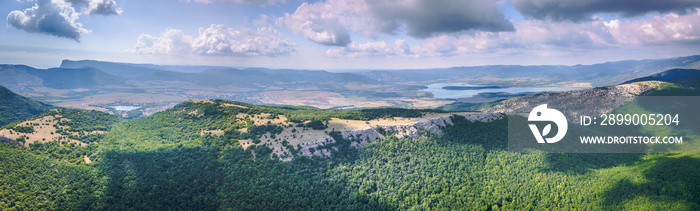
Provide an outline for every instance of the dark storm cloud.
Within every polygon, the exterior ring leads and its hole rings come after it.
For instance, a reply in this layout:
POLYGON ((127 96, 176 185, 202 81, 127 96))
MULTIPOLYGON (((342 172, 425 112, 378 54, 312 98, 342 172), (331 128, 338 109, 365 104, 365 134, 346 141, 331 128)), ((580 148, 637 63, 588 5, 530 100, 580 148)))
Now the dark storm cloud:
POLYGON ((577 22, 582 21, 591 20, 593 14, 600 13, 618 14, 624 17, 634 17, 643 15, 652 12, 657 12, 663 14, 673 12, 683 15, 693 11, 697 8, 700 8, 700 1, 694 0, 510 0, 514 7, 523 15, 538 19, 547 19, 557 21, 572 21, 577 22))
POLYGON ((376 38, 380 33, 393 34, 405 34, 417 38, 425 38, 463 31, 486 31, 491 32, 514 31, 514 27, 511 22, 505 19, 504 15, 500 10, 500 4, 494 0, 327 0, 310 4, 304 3, 292 14, 286 13, 284 18, 277 21, 306 38, 320 44, 332 46, 347 46, 351 41, 350 31, 361 34, 369 38, 376 38))
POLYGON ((372 12, 377 18, 381 30, 386 33, 392 33, 400 29, 404 24, 407 35, 418 38, 425 38, 441 34, 472 30, 495 32, 504 31, 514 31, 514 26, 506 19, 500 10, 500 6, 494 1, 472 0, 425 0, 409 1, 409 3, 404 3, 407 1, 390 1, 368 0, 367 2, 372 12))

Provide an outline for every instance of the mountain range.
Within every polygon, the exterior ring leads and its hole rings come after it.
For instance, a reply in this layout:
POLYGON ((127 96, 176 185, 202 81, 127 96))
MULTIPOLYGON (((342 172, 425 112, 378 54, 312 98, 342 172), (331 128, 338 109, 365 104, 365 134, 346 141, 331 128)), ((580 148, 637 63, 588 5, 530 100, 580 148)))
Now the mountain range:
POLYGON ((345 73, 316 70, 305 70, 200 66, 177 66, 119 63, 88 60, 75 61, 64 60, 58 68, 38 69, 22 65, 0 65, 0 85, 32 99, 63 107, 103 111, 129 118, 141 118, 169 108, 188 99, 223 99, 257 104, 286 105, 305 105, 323 108, 353 108, 376 107, 429 108, 445 107, 455 103, 489 102, 525 93, 481 93, 479 99, 450 99, 436 98, 431 92, 425 91, 426 86, 437 83, 464 83, 493 87, 544 87, 585 88, 614 85, 674 68, 700 68, 700 56, 683 57, 664 59, 610 62, 601 64, 568 66, 554 65, 530 66, 502 65, 459 67, 436 69, 372 70, 345 73), (118 110, 119 106, 137 107, 132 111, 118 110))

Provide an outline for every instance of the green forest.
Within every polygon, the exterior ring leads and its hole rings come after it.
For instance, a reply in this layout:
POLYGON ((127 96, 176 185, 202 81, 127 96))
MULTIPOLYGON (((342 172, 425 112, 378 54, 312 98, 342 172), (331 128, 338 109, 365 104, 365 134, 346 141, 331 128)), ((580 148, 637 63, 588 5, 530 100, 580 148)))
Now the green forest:
MULTIPOLYGON (((253 129, 247 122, 234 121, 237 113, 259 114, 266 113, 288 116, 291 122, 297 123, 318 121, 321 125, 332 117, 362 120, 387 117, 415 117, 434 110, 389 109, 327 110, 305 107, 271 107, 216 100, 212 103, 182 103, 166 111, 138 120, 122 120, 100 112, 58 111, 73 121, 67 122, 74 131, 110 131, 98 137, 79 137, 86 146, 53 142, 32 145, 29 149, 8 143, 0 144, 0 206, 4 210, 342 210, 464 210, 700 210, 700 154, 596 154, 516 153, 507 151, 507 118, 488 122, 472 122, 460 116, 452 116, 453 125, 445 127, 442 134, 432 134, 419 138, 398 138, 390 135, 359 149, 350 147, 351 140, 340 140, 333 145, 332 157, 315 157, 295 156, 291 162, 280 162, 265 145, 244 150, 238 143, 237 139, 275 133, 283 128, 271 125, 253 129), (223 136, 199 135, 202 130, 227 130, 223 136), (249 128, 247 133, 232 132, 241 128, 249 128), (81 158, 88 155, 93 163, 83 162, 81 158)), ((333 137, 341 139, 336 132, 333 137)))

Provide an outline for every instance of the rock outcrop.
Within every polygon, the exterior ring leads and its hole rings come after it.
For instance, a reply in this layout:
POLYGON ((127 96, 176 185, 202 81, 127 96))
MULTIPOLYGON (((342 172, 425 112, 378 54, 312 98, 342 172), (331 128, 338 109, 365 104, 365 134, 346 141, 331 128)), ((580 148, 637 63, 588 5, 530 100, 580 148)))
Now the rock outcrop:
MULTIPOLYGON (((395 124, 379 125, 363 129, 344 131, 340 133, 343 139, 348 140, 352 140, 351 147, 360 148, 365 146, 370 143, 388 135, 392 135, 399 138, 406 137, 414 138, 423 136, 427 134, 441 134, 444 127, 453 125, 452 116, 461 116, 473 122, 476 121, 488 122, 502 118, 505 115, 498 113, 490 113, 484 112, 482 113, 469 113, 447 114, 443 116, 425 119, 414 122, 401 124, 395 124)), ((306 143, 299 145, 300 148, 299 155, 306 156, 311 156, 315 155, 322 156, 331 156, 331 151, 325 148, 317 149, 326 145, 336 143, 335 139, 329 135, 316 141, 306 143)), ((287 161, 292 160, 291 156, 280 160, 287 161)))
POLYGON ((567 91, 555 92, 546 92, 511 98, 503 101, 496 105, 481 110, 487 112, 494 112, 510 114, 519 114, 526 115, 536 106, 543 104, 548 104, 550 108, 555 108, 563 113, 571 123, 578 123, 580 116, 596 116, 604 113, 608 113, 617 108, 635 99, 641 94, 657 87, 664 82, 642 82, 644 83, 627 84, 605 87, 600 87, 591 89, 567 91))

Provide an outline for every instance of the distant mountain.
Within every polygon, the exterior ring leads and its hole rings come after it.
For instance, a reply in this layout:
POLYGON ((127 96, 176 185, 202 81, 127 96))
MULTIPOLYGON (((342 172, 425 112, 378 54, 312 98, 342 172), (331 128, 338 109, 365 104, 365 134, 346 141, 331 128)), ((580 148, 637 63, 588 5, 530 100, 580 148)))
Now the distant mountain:
POLYGON ((42 86, 42 80, 29 72, 33 71, 37 69, 24 65, 0 65, 0 85, 4 86, 13 90, 17 90, 21 87, 28 86, 42 86))
POLYGON ((78 68, 74 69, 70 68, 53 68, 45 70, 39 70, 39 69, 28 72, 42 79, 44 86, 51 88, 58 89, 92 88, 92 87, 118 84, 122 84, 125 80, 123 78, 103 72, 98 69, 90 67, 78 68))
POLYGON ((101 69, 111 74, 120 75, 140 76, 152 74, 156 71, 166 71, 186 73, 196 73, 215 68, 220 68, 222 67, 210 66, 175 65, 166 65, 144 64, 122 63, 91 60, 80 60, 76 61, 70 60, 63 60, 60 67, 67 68, 95 67, 101 69), (137 72, 133 70, 139 70, 144 72, 137 72))
POLYGON ((304 84, 321 85, 321 89, 332 89, 339 84, 343 84, 355 82, 369 84, 425 84, 437 82, 472 82, 476 84, 483 84, 503 86, 539 86, 543 85, 572 86, 589 86, 593 87, 615 85, 625 81, 658 73, 672 68, 700 68, 700 55, 693 56, 650 60, 631 60, 588 65, 565 66, 561 65, 543 65, 537 66, 503 65, 475 66, 432 69, 386 70, 367 71, 355 73, 334 73, 323 71, 253 68, 241 69, 222 67, 192 66, 189 71, 186 67, 120 63, 86 60, 78 61, 64 60, 60 68, 84 68, 91 67, 116 76, 136 80, 179 81, 190 82, 207 86, 217 86, 231 84, 249 86, 265 86, 285 84, 289 86, 304 84))
POLYGON ((694 87, 698 87, 700 84, 700 70, 696 69, 672 69, 660 73, 645 77, 635 79, 624 82, 623 84, 627 84, 632 83, 646 81, 661 81, 679 84, 682 85, 694 87))
POLYGON ((28 87, 45 87, 58 89, 93 88, 91 87, 100 86, 120 84, 124 83, 125 79, 121 77, 106 73, 94 68, 89 67, 81 68, 62 68, 38 69, 23 65, 0 65, 0 85, 6 86, 14 90, 19 90, 28 87))
POLYGON ((15 93, 4 87, 0 86, 0 127, 4 126, 13 122, 19 121, 37 114, 50 110, 52 106, 36 101, 26 98, 15 93))
POLYGON ((151 68, 149 69, 163 70, 175 72, 190 73, 195 73, 202 72, 209 69, 216 68, 218 67, 214 66, 204 66, 182 65, 165 65, 145 64, 127 64, 136 67, 151 68))
MULTIPOLYGON (((480 103, 502 99, 514 95, 507 93, 490 93, 479 95, 480 100, 461 100, 454 105, 452 100, 436 99, 432 93, 424 91, 426 84, 453 82, 485 86, 512 87, 552 86, 559 87, 604 87, 678 68, 693 69, 700 68, 700 55, 676 58, 649 60, 611 62, 601 64, 568 66, 546 65, 537 66, 499 65, 445 68, 437 69, 382 70, 347 73, 342 73, 314 70, 215 67, 205 66, 170 66, 120 63, 88 60, 76 61, 64 60, 60 68, 38 69, 22 65, 0 65, 0 85, 20 94, 38 100, 73 108, 114 110, 114 106, 125 105, 139 107, 134 113, 142 112, 146 116, 171 107, 187 99, 222 99, 259 104, 309 105, 325 108, 352 108, 390 106, 409 108, 431 108, 446 105, 460 109, 480 103)), ((690 84, 698 82, 690 81, 677 84, 690 84)), ((679 75, 679 79, 688 78, 679 75)))
POLYGON ((459 108, 475 108, 481 111, 511 113, 527 113, 535 105, 547 104, 553 107, 559 108, 569 120, 578 121, 577 117, 581 115, 594 116, 604 113, 607 113, 635 99, 639 96, 699 96, 700 92, 696 88, 700 83, 700 70, 696 69, 672 69, 663 72, 644 77, 633 79, 617 85, 589 89, 555 92, 547 92, 530 94, 487 104, 479 104, 475 105, 471 104, 455 103, 449 108, 458 108, 453 110, 460 110, 459 108), (679 87, 678 85, 690 86, 688 87, 679 87))
POLYGON ((479 84, 502 85, 516 85, 531 86, 555 84, 559 83, 563 85, 575 83, 590 83, 593 87, 613 85, 636 78, 643 77, 673 68, 700 68, 700 55, 665 59, 644 60, 609 62, 600 64, 567 66, 559 65, 526 66, 516 65, 498 65, 426 69, 396 70, 387 70, 367 71, 358 73, 376 80, 392 83, 429 83, 437 81, 456 81, 475 82, 479 84))
POLYGON ((104 72, 114 75, 130 78, 133 77, 145 77, 164 72, 163 70, 159 70, 122 63, 105 62, 99 61, 89 60, 75 61, 67 60, 63 60, 60 66, 62 68, 85 68, 90 67, 99 69, 104 72))
MULTIPOLYGON (((362 83, 377 84, 377 81, 361 75, 346 73, 332 73, 324 71, 254 68, 240 69, 224 67, 190 66, 166 66, 107 62, 90 60, 75 61, 65 60, 61 63, 61 68, 95 68, 110 74, 134 80, 173 81, 180 81, 193 83, 206 86, 216 86, 233 84, 247 86, 266 86, 286 84, 287 87, 302 84, 309 84, 326 86, 331 85, 335 85, 353 82, 362 83), (194 68, 185 72, 188 67, 194 68)), ((336 87, 326 87, 331 89, 336 87)))

